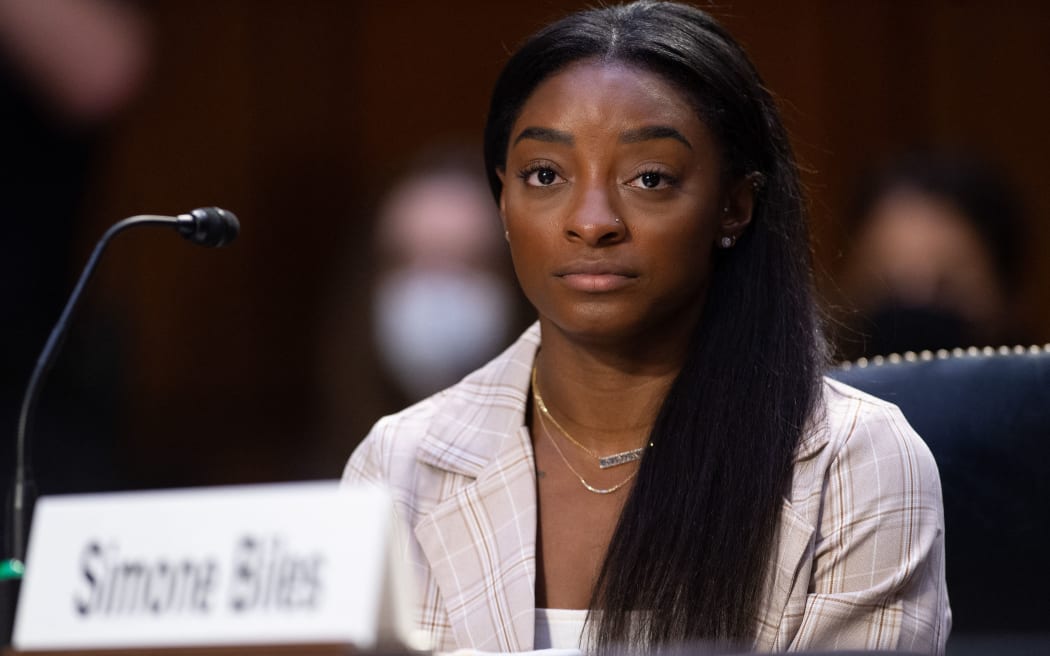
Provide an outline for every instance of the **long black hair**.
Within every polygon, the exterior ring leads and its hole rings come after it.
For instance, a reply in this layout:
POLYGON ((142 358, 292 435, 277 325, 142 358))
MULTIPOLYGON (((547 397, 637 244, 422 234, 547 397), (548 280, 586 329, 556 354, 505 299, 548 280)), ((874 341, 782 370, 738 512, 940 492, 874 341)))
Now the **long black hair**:
POLYGON ((647 453, 612 538, 591 601, 594 647, 603 652, 618 644, 658 646, 697 640, 749 645, 755 638, 782 503, 790 484, 795 453, 807 421, 818 403, 824 349, 813 298, 805 208, 794 157, 774 102, 742 48, 707 13, 681 4, 644 1, 576 13, 536 33, 512 56, 495 85, 483 147, 490 184, 498 199, 502 188, 496 172, 505 166, 510 131, 523 105, 539 83, 573 62, 588 60, 623 63, 663 76, 694 102, 699 115, 717 139, 729 181, 757 171, 764 177, 749 227, 733 248, 716 252, 707 298, 685 361, 658 414, 647 453))

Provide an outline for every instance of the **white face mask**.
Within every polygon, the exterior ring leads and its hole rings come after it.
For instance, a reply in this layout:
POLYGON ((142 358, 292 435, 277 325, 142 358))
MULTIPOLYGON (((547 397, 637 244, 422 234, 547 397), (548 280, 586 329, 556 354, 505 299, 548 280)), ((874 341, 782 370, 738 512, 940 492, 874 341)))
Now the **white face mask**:
POLYGON ((449 386, 495 355, 504 344, 511 321, 512 305, 509 286, 500 278, 487 272, 412 268, 395 271, 383 277, 377 285, 374 313, 374 330, 381 359, 404 391, 414 398, 421 398, 449 386))

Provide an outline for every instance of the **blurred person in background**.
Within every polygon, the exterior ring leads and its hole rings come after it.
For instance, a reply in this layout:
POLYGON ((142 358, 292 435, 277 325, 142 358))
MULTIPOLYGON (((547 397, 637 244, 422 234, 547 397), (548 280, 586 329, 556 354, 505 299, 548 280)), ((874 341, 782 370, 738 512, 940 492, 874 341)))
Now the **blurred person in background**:
MULTIPOLYGON (((104 129, 125 109, 141 87, 149 56, 149 26, 134 4, 104 0, 0 0, 0 215, 5 229, 0 244, 0 437, 6 463, 12 462, 18 411, 33 365, 73 286, 76 270, 72 255, 81 208, 104 129)), ((41 492, 79 491, 114 485, 108 452, 112 438, 112 410, 117 398, 117 341, 107 321, 81 313, 80 325, 72 331, 70 345, 41 397, 35 454, 41 492), (91 343, 91 348, 78 348, 78 343, 91 343)), ((0 474, 6 491, 9 465, 0 474)))
POLYGON ((862 182, 849 210, 847 228, 852 246, 840 270, 839 289, 844 307, 838 342, 839 354, 846 359, 921 350, 1017 343, 1021 336, 1013 314, 1022 271, 1020 210, 1016 195, 998 171, 976 157, 929 151, 916 152, 895 159, 862 182))
POLYGON ((317 368, 319 400, 316 448, 304 459, 303 476, 328 470, 333 455, 344 454, 347 431, 365 431, 375 420, 375 412, 389 413, 459 381, 465 375, 498 353, 504 345, 532 319, 530 309, 517 293, 499 213, 492 202, 478 146, 448 140, 420 148, 378 198, 371 230, 365 234, 372 247, 365 258, 345 258, 328 293, 320 331, 317 368), (367 340, 346 339, 360 322, 366 324, 367 340))
POLYGON ((442 148, 423 155, 409 174, 391 188, 381 206, 376 226, 377 278, 373 299, 373 333, 381 363, 408 401, 419 400, 454 383, 499 352, 511 334, 517 302, 510 275, 499 215, 492 203, 479 158, 472 158, 457 148, 442 148))

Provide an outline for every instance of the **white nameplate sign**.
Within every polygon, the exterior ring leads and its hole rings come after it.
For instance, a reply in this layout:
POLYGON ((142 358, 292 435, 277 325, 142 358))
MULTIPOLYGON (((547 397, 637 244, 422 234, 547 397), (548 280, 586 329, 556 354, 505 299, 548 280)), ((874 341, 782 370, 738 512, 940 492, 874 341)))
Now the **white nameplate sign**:
POLYGON ((341 490, 337 482, 324 482, 146 492, 43 497, 36 506, 12 644, 22 650, 287 644, 348 644, 363 650, 382 648, 426 648, 411 627, 411 600, 388 496, 373 488, 341 490))

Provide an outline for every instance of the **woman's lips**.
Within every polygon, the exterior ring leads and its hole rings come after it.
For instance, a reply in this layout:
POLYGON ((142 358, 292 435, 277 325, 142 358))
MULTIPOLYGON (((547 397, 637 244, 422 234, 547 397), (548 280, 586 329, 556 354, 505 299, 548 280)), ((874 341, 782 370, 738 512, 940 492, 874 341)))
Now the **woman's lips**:
POLYGON ((615 291, 631 285, 638 279, 633 272, 626 269, 604 265, 582 265, 568 268, 555 274, 558 279, 569 288, 576 291, 591 293, 597 293, 615 291))
POLYGON ((558 277, 570 288, 577 291, 594 293, 615 291, 623 288, 631 284, 635 281, 634 277, 618 274, 591 274, 579 273, 577 274, 565 274, 558 277))

